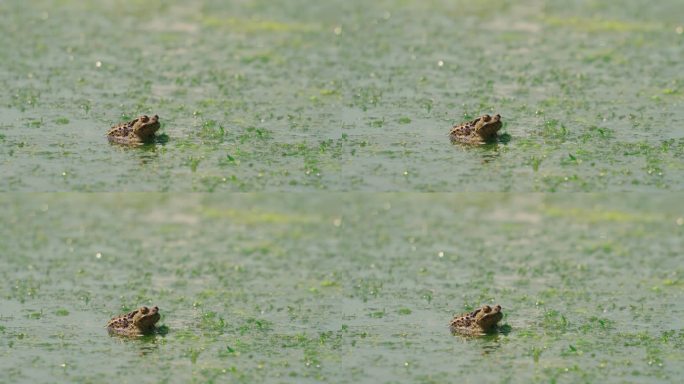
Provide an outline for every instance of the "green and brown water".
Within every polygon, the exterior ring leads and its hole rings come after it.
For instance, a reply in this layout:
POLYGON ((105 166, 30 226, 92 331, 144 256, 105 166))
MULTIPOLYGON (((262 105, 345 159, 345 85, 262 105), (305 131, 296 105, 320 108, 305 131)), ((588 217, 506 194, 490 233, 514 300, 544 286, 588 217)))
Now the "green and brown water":
POLYGON ((288 0, 172 1, 150 0, 0 0, 0 201, 0 383, 48 382, 437 383, 675 382, 684 376, 683 268, 684 230, 684 25, 681 1, 514 0, 288 0), (104 135, 110 126, 141 114, 159 114, 162 126, 159 143, 138 149, 109 144, 104 135), (159 305, 162 317, 157 335, 136 339, 109 337, 104 326, 111 317, 142 305, 159 305), (449 143, 450 126, 486 113, 503 115, 503 137, 495 144, 470 148, 449 143), (453 336, 447 327, 452 316, 483 304, 502 304, 504 315, 499 333, 482 337, 453 336))
POLYGON ((684 186, 683 26, 680 0, 640 1, 381 0, 195 1, 0 1, 0 120, 0 191, 314 191, 644 191, 681 190, 684 186), (143 113, 159 113, 168 142, 141 151, 110 146, 103 136, 110 126, 143 113), (450 126, 484 113, 501 113, 509 140, 473 150, 452 145, 447 138, 450 126))
POLYGON ((684 289, 681 251, 684 247, 684 196, 606 195, 569 195, 357 194, 197 195, 133 194, 0 195, 0 252, 4 261, 0 273, 0 371, 5 382, 290 382, 372 383, 408 382, 675 382, 684 374, 684 337, 681 302, 684 289), (108 336, 104 326, 110 317, 144 304, 161 307, 163 334, 134 341, 108 336), (452 316, 484 303, 501 303, 505 313, 500 333, 478 339, 451 335, 447 326, 452 316))

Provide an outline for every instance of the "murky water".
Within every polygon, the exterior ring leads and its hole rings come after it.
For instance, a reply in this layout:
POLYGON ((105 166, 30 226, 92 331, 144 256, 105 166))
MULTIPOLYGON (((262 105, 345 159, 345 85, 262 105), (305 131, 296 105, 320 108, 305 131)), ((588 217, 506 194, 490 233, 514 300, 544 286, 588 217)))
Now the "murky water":
POLYGON ((586 1, 400 1, 218 1, 22 1, 0 1, 0 83, 6 91, 0 94, 0 190, 9 191, 363 191, 638 191, 681 190, 684 185, 684 155, 681 60, 684 56, 681 11, 679 0, 602 2, 586 1), (143 113, 159 113, 169 142, 141 150, 108 145, 103 135, 110 126, 143 113), (475 149, 451 145, 446 136, 451 125, 486 112, 503 115, 508 142, 475 149))
POLYGON ((141 1, 0 0, 0 204, 0 383, 45 382, 443 383, 448 382, 674 382, 684 375, 684 314, 681 308, 684 225, 684 117, 681 60, 684 55, 684 30, 680 1, 440 0, 141 1), (164 140, 138 149, 109 144, 104 136, 110 126, 143 114, 159 114, 164 140), (448 142, 450 126, 485 113, 501 113, 505 140, 472 149, 448 142), (159 305, 162 315, 158 334, 134 340, 108 336, 104 326, 111 317, 142 305, 159 305), (450 335, 450 318, 485 303, 502 305, 505 315, 498 333, 476 338, 450 335))
POLYGON ((0 370, 5 382, 89 381, 102 382, 212 381, 269 382, 563 382, 672 382, 682 376, 684 338, 681 303, 684 224, 683 196, 614 195, 402 194, 188 195, 124 194, 0 195, 0 251, 2 259, 0 294, 0 370), (134 341, 108 336, 103 324, 112 316, 143 304, 160 306, 165 334, 134 341), (500 333, 479 339, 451 336, 447 326, 452 316, 484 303, 500 303, 506 312, 500 333))

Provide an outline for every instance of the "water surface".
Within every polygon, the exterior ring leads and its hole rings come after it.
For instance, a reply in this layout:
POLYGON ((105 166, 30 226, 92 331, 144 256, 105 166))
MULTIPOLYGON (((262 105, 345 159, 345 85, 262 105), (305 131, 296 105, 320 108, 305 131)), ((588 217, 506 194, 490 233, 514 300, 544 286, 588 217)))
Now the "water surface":
POLYGON ((684 117, 681 62, 684 40, 680 0, 665 0, 647 4, 638 0, 614 2, 542 0, 424 1, 268 1, 104 1, 11 0, 0 2, 0 83, 5 91, 0 96, 0 191, 219 191, 642 191, 681 190, 684 186, 684 117), (103 136, 109 127, 143 113, 160 115, 167 143, 135 150, 109 145, 103 136), (509 141, 480 148, 466 148, 449 143, 447 133, 452 125, 485 113, 501 113, 509 141))
POLYGON ((2 382, 288 382, 375 383, 408 382, 674 382, 684 374, 682 291, 684 213, 681 195, 663 195, 353 194, 294 194, 201 195, 137 194, 0 194, 0 282, 0 369, 2 382), (104 326, 110 317, 143 305, 159 305, 164 333, 135 341, 108 336, 104 326), (480 338, 453 337, 447 328, 451 317, 485 303, 502 305, 505 313, 500 333, 480 338))

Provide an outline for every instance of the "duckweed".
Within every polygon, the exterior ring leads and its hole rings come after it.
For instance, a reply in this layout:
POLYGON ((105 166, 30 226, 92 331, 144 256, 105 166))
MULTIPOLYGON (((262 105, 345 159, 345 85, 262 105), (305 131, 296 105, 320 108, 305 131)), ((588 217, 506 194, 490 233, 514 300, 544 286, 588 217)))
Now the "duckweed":
POLYGON ((429 377, 441 382, 457 375, 467 381, 481 378, 481 372, 515 381, 620 381, 635 379, 671 381, 681 377, 684 337, 675 303, 683 287, 678 253, 682 246, 680 195, 521 194, 195 194, 125 193, 119 194, 0 194, 0 236, 5 265, 0 271, 2 304, 0 342, 6 348, 3 373, 14 381, 95 381, 104 378, 127 381, 139 377, 140 369, 155 369, 155 380, 231 380, 272 382, 310 380, 334 382, 383 379, 419 381, 429 377), (102 325, 112 316, 140 305, 159 305, 162 315, 160 330, 155 336, 125 342, 108 336, 102 325), (484 338, 465 338, 450 335, 447 324, 454 314, 466 312, 484 303, 501 303, 505 315, 498 333, 484 338), (67 366, 57 378, 51 367, 67 366))
POLYGON ((483 2, 406 2, 393 0, 361 6, 359 1, 335 0, 313 8, 304 0, 276 4, 264 1, 231 4, 206 0, 189 5, 176 2, 136 2, 120 8, 114 0, 88 4, 39 0, 28 7, 16 0, 0 4, 0 81, 8 91, 0 95, 0 152, 12 161, 0 162, 0 191, 316 191, 320 190, 427 191, 497 190, 502 191, 656 191, 681 189, 684 178, 681 114, 681 82, 673 64, 682 57, 681 30, 674 0, 646 9, 636 0, 615 4, 551 1, 540 4, 495 0, 483 2), (109 145, 103 135, 110 126, 143 113, 161 116, 164 136, 153 148, 124 149, 109 145), (448 142, 449 127, 484 113, 501 113, 506 135, 495 145, 467 149, 448 142), (334 141, 334 152, 318 144, 334 141))

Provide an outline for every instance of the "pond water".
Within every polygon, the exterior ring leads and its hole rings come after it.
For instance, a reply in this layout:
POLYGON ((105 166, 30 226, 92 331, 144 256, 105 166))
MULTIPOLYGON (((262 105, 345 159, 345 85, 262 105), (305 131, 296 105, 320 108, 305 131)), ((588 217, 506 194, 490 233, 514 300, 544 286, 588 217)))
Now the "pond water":
POLYGON ((683 272, 684 222, 683 195, 453 194, 190 194, 127 193, 121 194, 0 194, 0 281, 0 370, 3 382, 327 382, 336 383, 381 382, 675 382, 684 372, 683 272), (141 305, 159 305, 162 314, 160 334, 135 340, 108 336, 104 326, 111 317, 141 305), (450 335, 448 324, 453 315, 483 304, 501 304, 505 313, 499 333, 477 338, 450 335))
POLYGON ((683 268, 684 230, 684 30, 681 1, 513 0, 287 0, 163 0, 0 0, 0 197, 0 382, 195 382, 292 383, 673 382, 684 376, 683 268), (141 338, 110 337, 104 326, 110 318, 143 305, 159 305, 162 316, 157 334, 141 338), (159 114, 162 125, 158 142, 140 147, 112 146, 104 136, 110 127, 142 114, 159 114), (471 147, 449 143, 450 127, 486 113, 503 115, 502 137, 497 143, 471 147), (448 321, 483 304, 501 304, 505 313, 498 332, 484 337, 450 335, 448 321))
POLYGON ((317 191, 644 191, 681 190, 684 186, 684 97, 681 59, 684 55, 684 33, 680 0, 644 1, 459 0, 293 1, 101 1, 0 1, 0 84, 6 91, 0 94, 0 191, 317 191), (133 149, 109 145, 104 136, 109 127, 143 113, 160 115, 166 143, 133 149), (501 113, 508 140, 476 149, 451 144, 447 136, 450 126, 485 113, 501 113))

